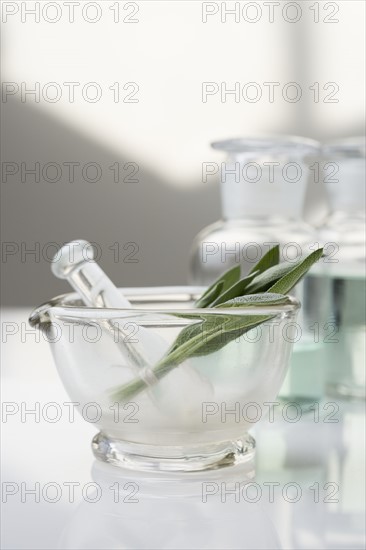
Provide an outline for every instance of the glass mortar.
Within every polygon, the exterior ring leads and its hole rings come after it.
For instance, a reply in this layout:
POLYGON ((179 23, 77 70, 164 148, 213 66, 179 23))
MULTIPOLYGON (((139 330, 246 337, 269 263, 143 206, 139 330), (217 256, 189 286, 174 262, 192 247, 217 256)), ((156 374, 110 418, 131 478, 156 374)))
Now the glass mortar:
MULTIPOLYGON (((141 470, 188 472, 220 468, 241 463, 253 457, 255 442, 247 431, 268 412, 270 403, 275 400, 286 373, 292 349, 299 303, 291 297, 289 305, 243 308, 197 309, 192 306, 204 289, 195 287, 123 289, 123 293, 133 305, 132 309, 97 308, 85 307, 76 293, 60 296, 34 310, 30 318, 31 326, 37 326, 47 336, 60 377, 72 401, 76 402, 79 411, 87 421, 95 423, 101 431, 93 438, 92 449, 98 459, 124 467, 141 470), (195 323, 217 323, 223 315, 239 324, 256 315, 260 321, 265 316, 268 320, 229 341, 224 340, 223 345, 212 353, 191 357, 157 378, 151 375, 151 370, 129 364, 125 352, 126 344, 130 349, 137 345, 140 327, 161 341, 161 358, 165 355, 183 330, 195 323), (135 379, 143 381, 143 389, 134 395, 123 398, 116 390, 135 379)), ((227 338, 223 331, 219 337, 227 338)))

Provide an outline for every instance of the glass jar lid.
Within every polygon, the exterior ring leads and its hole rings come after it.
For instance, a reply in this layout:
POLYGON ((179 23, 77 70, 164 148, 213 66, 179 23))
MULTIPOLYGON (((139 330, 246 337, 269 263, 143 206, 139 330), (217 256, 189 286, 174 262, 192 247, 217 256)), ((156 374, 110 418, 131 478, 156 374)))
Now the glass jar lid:
POLYGON ((316 141, 311 139, 293 136, 281 135, 266 135, 264 136, 257 136, 237 138, 213 142, 211 145, 213 149, 225 151, 229 153, 255 154, 276 156, 277 155, 293 157, 303 157, 318 153, 321 145, 316 141))
POLYGON ((323 156, 331 157, 344 158, 365 158, 365 153, 366 145, 365 136, 357 136, 333 141, 324 144, 322 148, 322 152, 323 156))

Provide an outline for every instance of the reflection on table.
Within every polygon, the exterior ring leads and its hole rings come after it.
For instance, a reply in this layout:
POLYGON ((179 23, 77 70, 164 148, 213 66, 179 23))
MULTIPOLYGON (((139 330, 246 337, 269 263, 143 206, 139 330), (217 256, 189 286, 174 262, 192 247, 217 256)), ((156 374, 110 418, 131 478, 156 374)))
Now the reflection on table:
POLYGON ((205 473, 200 472, 182 476, 171 474, 133 472, 95 461, 92 472, 93 488, 88 502, 84 499, 65 528, 59 542, 59 548, 72 549, 132 548, 137 549, 237 548, 244 549, 364 549, 365 520, 364 515, 364 404, 348 402, 328 403, 324 402, 296 422, 287 422, 277 414, 273 422, 265 421, 256 428, 256 477, 252 477, 252 464, 205 473))

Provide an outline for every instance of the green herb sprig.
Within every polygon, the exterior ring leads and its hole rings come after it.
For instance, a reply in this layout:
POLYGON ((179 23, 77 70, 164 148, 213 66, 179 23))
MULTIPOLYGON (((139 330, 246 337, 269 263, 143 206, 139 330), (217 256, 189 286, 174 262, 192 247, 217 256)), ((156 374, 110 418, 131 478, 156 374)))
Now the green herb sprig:
MULTIPOLYGON (((200 312, 196 314, 178 314, 182 318, 197 319, 196 323, 190 325, 183 329, 167 353, 152 369, 157 381, 174 368, 191 357, 208 355, 220 349, 249 330, 274 317, 274 315, 237 315, 220 313, 220 309, 256 307, 264 307, 291 304, 291 300, 287 295, 324 253, 322 247, 295 263, 279 263, 280 256, 278 244, 268 251, 245 277, 240 278, 241 272, 240 266, 236 266, 227 271, 209 287, 195 303, 195 307, 200 309, 211 308, 217 309, 217 315, 207 314, 200 312)), ((136 379, 114 390, 111 396, 118 401, 126 401, 147 387, 146 383, 141 377, 136 379)))

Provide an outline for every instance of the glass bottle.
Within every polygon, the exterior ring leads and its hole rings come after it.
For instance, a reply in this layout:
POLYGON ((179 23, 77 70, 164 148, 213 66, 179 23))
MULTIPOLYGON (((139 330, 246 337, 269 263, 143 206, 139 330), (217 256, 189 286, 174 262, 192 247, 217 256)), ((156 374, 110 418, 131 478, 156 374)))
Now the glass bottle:
MULTIPOLYGON (((316 240, 314 230, 302 220, 303 206, 307 184, 311 173, 307 161, 308 157, 316 155, 319 150, 319 144, 312 140, 286 136, 235 139, 213 143, 212 148, 223 151, 228 155, 226 161, 221 163, 220 180, 221 185, 222 219, 202 230, 194 240, 191 251, 190 283, 200 285, 208 285, 224 271, 237 263, 241 264, 243 274, 247 273, 273 243, 281 243, 283 259, 293 260, 297 257, 316 240)), ((210 165, 207 173, 211 172, 216 163, 206 163, 210 165)))
POLYGON ((320 338, 325 342, 324 349, 326 388, 327 393, 331 396, 365 398, 366 345, 365 292, 366 231, 365 220, 365 138, 349 138, 345 140, 325 144, 323 148, 324 171, 333 175, 324 179, 328 192, 331 212, 320 231, 320 239, 328 244, 328 258, 314 269, 307 280, 312 289, 321 289, 323 297, 322 314, 323 322, 320 328, 320 338))
MULTIPOLYGON (((192 284, 208 285, 230 266, 240 263, 245 275, 273 243, 280 243, 281 261, 294 261, 311 252, 319 239, 314 229, 303 220, 303 207, 308 184, 316 174, 310 167, 319 154, 320 144, 313 140, 289 136, 275 136, 235 139, 213 143, 212 148, 226 152, 227 160, 221 163, 221 185, 222 219, 202 230, 194 240, 191 252, 191 268, 190 279, 192 284)), ((301 337, 295 345, 291 365, 281 391, 281 397, 303 403, 312 402, 323 395, 324 379, 321 361, 321 346, 315 342, 309 327, 318 320, 314 315, 319 311, 311 306, 312 300, 316 302, 320 299, 313 294, 307 300, 303 300, 304 284, 300 283, 293 293, 302 303, 299 319, 301 337)), ((215 163, 208 163, 207 172, 214 172, 215 163)))

